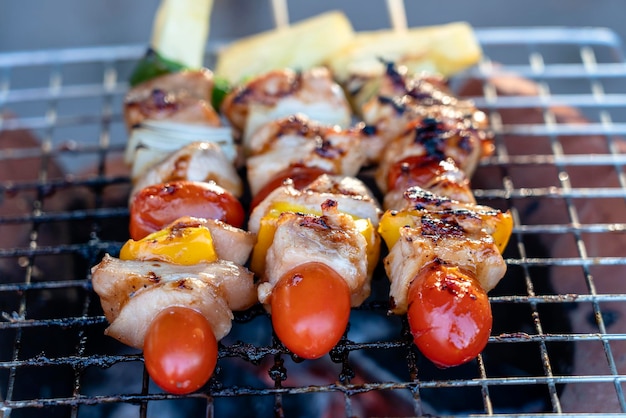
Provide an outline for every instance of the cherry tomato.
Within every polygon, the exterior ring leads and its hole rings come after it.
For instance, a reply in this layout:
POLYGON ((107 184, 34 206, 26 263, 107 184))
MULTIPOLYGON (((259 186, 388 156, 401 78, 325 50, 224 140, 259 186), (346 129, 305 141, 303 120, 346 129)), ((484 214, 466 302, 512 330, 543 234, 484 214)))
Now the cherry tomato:
POLYGON ((150 325, 144 341, 144 353, 145 365, 149 374, 156 384, 166 391, 175 394, 184 394, 192 392, 203 386, 213 373, 217 360, 217 342, 209 323, 203 315, 196 310, 180 306, 173 306, 164 309, 156 316, 150 325))
POLYGON ((462 270, 457 267, 446 266, 439 263, 433 263, 421 269, 409 287, 408 321, 416 345, 424 355, 439 367, 448 367, 462 364, 475 358, 486 346, 491 331, 492 321, 491 308, 486 293, 471 273, 462 270))
POLYGON ((257 205, 263 201, 272 191, 281 186, 286 179, 291 179, 295 188, 299 190, 305 187, 313 181, 323 174, 327 174, 329 172, 317 167, 309 167, 298 165, 293 165, 277 173, 254 197, 250 205, 250 210, 254 209, 257 205))
POLYGON ((153 232, 160 230, 168 224, 183 216, 189 216, 220 220, 236 227, 242 227, 244 220, 244 211, 240 202, 229 192, 214 183, 183 181, 176 181, 167 183, 149 186, 141 190, 133 199, 130 209, 130 235, 132 239, 139 240, 153 232))
POLYGON ((410 156, 393 164, 388 172, 387 183, 389 190, 405 190, 412 186, 418 186, 423 187, 436 177, 442 174, 445 170, 445 160, 436 157, 422 156, 410 156))
POLYGON ((350 293, 348 285, 333 269, 319 262, 311 262, 300 266, 286 273, 279 281, 273 290, 271 298, 272 322, 275 332, 286 347, 302 358, 311 359, 319 358, 329 352, 340 339, 346 328, 350 313, 350 293))

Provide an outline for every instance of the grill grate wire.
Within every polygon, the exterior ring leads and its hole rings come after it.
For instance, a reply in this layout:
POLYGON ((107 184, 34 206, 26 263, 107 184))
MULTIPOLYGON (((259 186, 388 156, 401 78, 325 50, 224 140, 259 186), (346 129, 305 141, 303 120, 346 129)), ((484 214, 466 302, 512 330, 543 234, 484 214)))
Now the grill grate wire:
MULTIPOLYGON (((340 408, 345 416, 360 416, 365 398, 408 405, 409 414, 462 413, 432 399, 441 391, 468 390, 479 402, 463 412, 481 415, 513 414, 523 416, 536 412, 532 401, 524 406, 505 408, 499 398, 501 390, 542 392, 546 400, 539 413, 568 415, 570 411, 561 398, 563 386, 609 385, 616 412, 626 412, 625 371, 620 368, 613 348, 626 340, 626 330, 615 326, 606 304, 626 304, 626 293, 612 293, 598 289, 596 267, 616 268, 626 266, 626 253, 607 255, 591 252, 587 240, 598 235, 609 241, 626 231, 626 214, 617 222, 583 222, 577 203, 580 199, 624 201, 626 197, 625 155, 620 154, 619 137, 626 134, 626 68, 619 38, 605 29, 524 28, 476 30, 487 57, 478 67, 452 81, 456 87, 472 77, 481 81, 482 94, 472 99, 490 115, 496 140, 496 154, 481 165, 480 172, 497 173, 498 187, 476 187, 476 198, 511 210, 515 219, 513 254, 506 259, 510 269, 519 271, 521 290, 490 295, 494 309, 526 309, 531 326, 493 334, 487 348, 502 351, 519 345, 540 359, 539 373, 492 371, 492 353, 482 355, 459 375, 452 371, 428 372, 418 352, 412 349, 405 319, 385 318, 387 306, 384 291, 353 313, 350 330, 319 368, 331 371, 332 378, 322 379, 306 368, 310 362, 294 362, 276 338, 228 339, 220 346, 219 371, 206 390, 182 398, 162 393, 150 383, 140 354, 115 346, 113 342, 98 348, 106 322, 91 288, 89 268, 106 252, 115 254, 123 243, 108 231, 112 222, 124 226, 129 211, 123 206, 107 206, 107 192, 128 184, 128 178, 111 171, 111 164, 125 149, 120 100, 127 89, 126 76, 133 63, 145 50, 139 45, 0 54, 0 138, 32 132, 40 141, 35 147, 0 147, 0 165, 35 161, 31 177, 0 179, 0 209, 22 198, 28 210, 0 216, 0 230, 22 232, 0 248, 0 343, 6 346, 0 353, 0 416, 32 416, 43 408, 53 416, 89 417, 110 415, 116 406, 138 417, 153 416, 169 403, 201 409, 206 417, 229 415, 240 398, 244 406, 269 400, 269 415, 289 416, 296 402, 313 402, 314 408, 340 408), (590 341, 601 345, 605 365, 593 374, 578 374, 559 366, 561 352, 553 347, 585 347, 590 341), (596 332, 554 331, 546 307, 569 311, 581 305, 591 305, 596 332), (575 271, 585 281, 584 293, 545 293, 538 269, 556 267, 575 271), (504 69, 538 83, 538 96, 501 96, 490 80, 504 69), (528 224, 525 202, 534 199, 548 205, 562 200, 566 211, 563 223, 528 224), (617 179, 616 185, 603 188, 572 184, 570 170, 611 166, 617 179), (577 253, 564 256, 536 255, 532 236, 572 236, 577 253), (560 137, 602 136, 609 151, 591 156, 565 153, 560 137), (549 153, 519 156, 508 151, 506 137, 548 137, 549 153), (532 169, 551 166, 559 173, 557 186, 519 184, 515 169, 532 169), (27 373, 45 371, 67 373, 66 387, 52 390, 44 378, 40 386, 25 391, 24 385, 34 383, 27 373), (503 111, 540 108, 540 123, 512 124, 503 121, 503 111), (397 331, 360 340, 360 324, 369 320, 390 321, 397 331), (552 108, 564 105, 580 109, 590 121, 584 125, 558 122, 552 108), (125 365, 138 373, 131 383, 100 390, 92 381, 111 379, 125 365), (54 303, 54 296, 68 297, 76 306, 67 316, 41 310, 41 303, 54 303), (74 229, 85 229, 78 243, 55 236, 42 239, 54 227, 74 229), (44 332, 57 338, 67 337, 71 348, 64 351, 36 344, 44 332), (78 189, 89 203, 85 209, 57 204, 78 189), (398 357, 405 370, 398 372, 380 358, 398 357), (257 376, 252 382, 226 375, 234 370, 257 376), (57 163, 65 171, 60 175, 52 174, 57 163), (64 262, 64 269, 46 267, 64 262), (82 74, 87 67, 95 77, 82 74)), ((258 307, 236 316, 235 329, 268 331, 266 315, 258 307)), ((385 278, 374 285, 384 289, 385 278)))

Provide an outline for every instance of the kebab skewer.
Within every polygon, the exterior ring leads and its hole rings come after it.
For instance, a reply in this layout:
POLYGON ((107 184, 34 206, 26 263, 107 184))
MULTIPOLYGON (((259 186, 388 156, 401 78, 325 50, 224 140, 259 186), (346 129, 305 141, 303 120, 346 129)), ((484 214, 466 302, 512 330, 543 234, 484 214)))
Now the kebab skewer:
MULTIPOLYGON (((480 49, 468 25, 460 23, 436 27, 386 32, 357 34, 334 55, 326 59, 333 71, 333 75, 341 80, 353 97, 353 105, 359 109, 358 100, 367 101, 380 87, 375 82, 386 81, 381 77, 371 77, 372 73, 378 75, 385 72, 385 63, 381 63, 379 57, 409 65, 413 68, 428 69, 449 74, 476 63, 480 55, 480 49), (353 75, 355 69, 364 70, 357 73, 355 77, 345 80, 346 75, 353 75)), ((413 120, 413 115, 405 120, 393 123, 386 127, 379 123, 371 123, 367 126, 368 134, 364 148, 369 163, 375 163, 379 160, 386 145, 397 134, 392 130, 395 125, 402 127, 407 121, 413 120)), ((288 35, 289 30, 282 27, 271 33, 267 33, 238 42, 218 55, 218 69, 223 68, 220 63, 238 62, 253 50, 252 46, 261 39, 273 39, 275 44, 282 46, 282 42, 288 35)), ((281 48, 281 52, 270 54, 270 59, 261 64, 271 69, 288 65, 307 68, 307 64, 301 65, 297 55, 291 55, 291 48, 281 48)), ((444 175, 448 180, 445 187, 441 182, 440 187, 451 189, 455 179, 464 173, 455 168, 444 175)), ((479 152, 467 159, 477 164, 479 152)), ((472 201, 471 191, 458 188, 460 194, 470 195, 472 201)), ((374 106, 367 112, 376 114, 378 109, 374 106)), ((440 102, 440 107, 444 110, 446 103, 440 102)), ((263 287, 262 282, 259 295, 263 298, 261 291, 263 287)), ((398 195, 397 189, 390 195, 398 195)), ((274 188, 276 184, 271 184, 268 189, 274 188)), ((485 116, 477 112, 476 117, 485 116)), ((460 182, 469 181, 462 177, 460 182)), ((242 79, 240 74, 234 79, 242 79)), ((455 119, 453 114, 447 119, 455 119)), ((289 177, 284 172, 282 178, 289 177)), ((481 141, 484 146, 488 141, 481 141)), ((244 131, 244 142, 247 135, 244 131)), ((260 230, 259 237, 264 235, 260 230)))
MULTIPOLYGON (((121 249, 119 259, 107 255, 92 271, 94 289, 100 297, 103 309, 110 324, 105 333, 124 343, 143 350, 146 368, 154 381, 168 392, 180 394, 192 392, 203 386, 212 374, 217 360, 217 341, 229 333, 234 311, 247 309, 257 301, 253 274, 244 267, 255 240, 254 235, 240 229, 244 220, 244 211, 237 197, 243 192, 243 186, 233 165, 236 155, 230 130, 221 126, 221 121, 211 104, 215 82, 209 70, 181 70, 177 67, 162 69, 151 51, 137 69, 141 80, 127 93, 124 111, 130 135, 125 159, 132 167, 133 188, 129 201, 131 238, 121 249)), ((155 31, 162 32, 173 25, 190 19, 185 5, 164 0, 155 24, 155 31)), ((203 55, 205 34, 191 33, 191 39, 202 39, 200 50, 192 58, 203 55)), ((164 50, 171 50, 171 45, 164 41, 164 50)), ((209 5, 207 0, 192 6, 209 5)))
POLYGON ((484 129, 486 117, 467 103, 458 101, 440 83, 399 72, 388 63, 384 81, 378 81, 381 88, 378 94, 362 105, 379 126, 386 127, 403 122, 404 130, 394 138, 380 139, 385 145, 376 174, 377 185, 386 193, 384 204, 386 211, 382 217, 379 230, 390 251, 383 263, 391 283, 390 294, 391 313, 406 314, 415 343, 423 354, 440 367, 447 367, 462 364, 476 357, 484 348, 490 335, 492 320, 487 294, 506 273, 506 265, 501 255, 512 231, 511 215, 476 203, 468 181, 482 156, 491 149, 490 140, 484 129))
MULTIPOLYGON (((198 389, 211 377, 217 359, 217 342, 230 331, 233 310, 247 309, 257 301, 253 275, 244 267, 255 240, 253 234, 240 229, 244 220, 244 211, 237 197, 217 184, 226 184, 237 193, 241 192, 241 183, 234 168, 219 146, 210 142, 192 142, 152 165, 146 165, 135 181, 130 200, 130 240, 122 247, 119 260, 109 256, 93 269, 94 290, 98 293, 110 325, 107 334, 129 345, 143 350, 147 370, 154 381, 170 393, 187 393, 198 389)), ((183 78, 187 73, 178 73, 183 78)))
POLYGON ((350 121, 349 106, 341 89, 332 80, 327 69, 316 68, 306 71, 276 70, 263 74, 234 90, 224 101, 223 111, 236 128, 241 128, 249 182, 254 204, 248 225, 250 231, 257 234, 257 242, 252 253, 251 268, 260 278, 258 290, 259 300, 271 314, 274 330, 284 345, 300 357, 311 359, 323 356, 335 346, 345 331, 351 307, 360 305, 369 294, 371 274, 378 260, 379 240, 376 231, 380 208, 364 184, 355 178, 366 158, 359 141, 368 134, 363 125, 350 129, 341 128, 350 121))

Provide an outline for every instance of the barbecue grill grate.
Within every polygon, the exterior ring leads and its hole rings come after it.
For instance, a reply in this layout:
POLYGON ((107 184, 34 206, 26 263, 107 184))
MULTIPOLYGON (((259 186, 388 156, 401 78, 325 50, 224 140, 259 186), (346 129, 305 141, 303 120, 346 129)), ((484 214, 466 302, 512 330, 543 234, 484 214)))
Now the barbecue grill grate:
POLYGON ((189 415, 198 411, 207 416, 330 416, 454 414, 498 414, 626 412, 624 346, 626 339, 626 291, 616 282, 626 265, 626 254, 603 249, 606 242, 624 242, 626 179, 623 168, 626 159, 618 137, 626 134, 626 67, 617 35, 605 29, 523 28, 513 29, 477 29, 486 57, 477 68, 453 80, 453 87, 464 89, 470 79, 478 89, 470 93, 477 104, 491 115, 497 151, 479 167, 474 186, 478 200, 503 209, 511 209, 517 224, 506 258, 510 271, 491 296, 496 324, 485 353, 468 365, 449 370, 436 370, 412 347, 404 319, 386 316, 388 283, 380 269, 368 304, 352 312, 350 330, 330 356, 316 361, 298 362, 272 337, 268 319, 260 307, 237 315, 232 334, 222 341, 217 372, 204 391, 181 397, 161 393, 148 379, 140 355, 101 335, 107 324, 91 287, 89 270, 106 251, 115 255, 126 237, 128 177, 116 165, 124 149, 126 137, 120 111, 130 69, 144 51, 143 45, 0 54, 0 383, 0 417, 37 415, 73 417, 189 415), (536 82, 537 95, 504 95, 496 79, 506 71, 536 82), (559 120, 559 108, 578 108, 588 122, 559 120), (568 144, 580 140, 601 144, 588 152, 567 152, 568 144), (603 393, 599 401, 584 407, 570 401, 584 393, 603 393), (589 209, 608 206, 613 216, 609 218, 588 217, 589 209), (539 118, 510 122, 518 112, 532 112, 539 118), (598 170, 608 170, 610 181, 598 186, 598 170), (597 360, 582 368, 583 352, 597 360), (544 249, 551 241, 560 247, 544 249))

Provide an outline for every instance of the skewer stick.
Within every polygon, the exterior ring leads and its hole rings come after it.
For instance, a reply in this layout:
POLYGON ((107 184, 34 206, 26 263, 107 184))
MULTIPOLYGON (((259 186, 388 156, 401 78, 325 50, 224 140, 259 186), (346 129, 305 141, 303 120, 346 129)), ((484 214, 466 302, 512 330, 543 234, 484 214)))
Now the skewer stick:
POLYGON ((406 32, 408 28, 405 6, 404 5, 404 0, 388 0, 386 1, 392 29, 397 32, 406 32))
POLYGON ((289 26, 289 16, 288 11, 287 0, 271 0, 272 11, 273 11, 274 22, 277 29, 285 28, 289 26))
POLYGON ((151 45, 153 49, 166 58, 191 68, 202 68, 207 39, 209 31, 210 17, 213 5, 213 0, 161 0, 154 19, 151 45))

